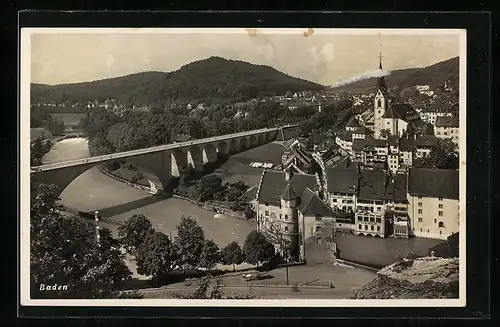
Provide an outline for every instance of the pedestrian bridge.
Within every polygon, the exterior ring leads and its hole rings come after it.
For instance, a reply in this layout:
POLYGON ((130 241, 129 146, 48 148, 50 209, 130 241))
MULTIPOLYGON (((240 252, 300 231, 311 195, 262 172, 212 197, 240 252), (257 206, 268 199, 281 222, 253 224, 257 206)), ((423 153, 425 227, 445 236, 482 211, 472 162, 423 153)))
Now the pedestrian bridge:
POLYGON ((35 185, 41 183, 57 185, 59 194, 76 178, 89 169, 105 162, 117 160, 126 160, 140 167, 158 179, 157 189, 166 189, 172 177, 179 177, 181 171, 189 165, 193 167, 195 171, 203 171, 205 164, 215 162, 219 154, 230 155, 277 140, 286 140, 298 136, 300 132, 300 125, 296 124, 277 127, 267 128, 188 141, 105 155, 67 161, 32 167, 30 172, 31 183, 35 185))

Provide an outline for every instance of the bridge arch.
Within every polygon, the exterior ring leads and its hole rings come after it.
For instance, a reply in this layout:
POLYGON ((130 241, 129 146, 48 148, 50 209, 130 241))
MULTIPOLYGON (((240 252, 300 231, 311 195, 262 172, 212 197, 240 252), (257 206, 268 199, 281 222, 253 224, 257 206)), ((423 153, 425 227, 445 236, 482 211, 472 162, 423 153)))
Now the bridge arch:
POLYGON ((242 146, 244 149, 248 149, 251 148, 252 144, 251 143, 251 136, 244 136, 246 137, 242 137, 240 142, 242 146))
POLYGON ((213 163, 217 161, 217 148, 212 144, 206 144, 202 149, 203 160, 203 164, 213 163))
MULTIPOLYGON (((32 170, 30 176, 32 185, 36 187, 39 183, 50 184, 57 186, 57 194, 58 196, 79 176, 90 169, 103 163, 118 160, 111 156, 107 159, 92 162, 88 159, 84 159, 82 164, 78 164, 59 167, 53 169, 47 168, 41 171, 32 170)), ((150 182, 152 182, 158 190, 164 190, 168 188, 170 181, 170 154, 166 151, 159 152, 128 157, 126 161, 138 166, 143 169, 150 182)))
POLYGON ((229 142, 229 148, 230 153, 234 153, 239 151, 241 147, 241 139, 231 139, 229 142))
POLYGON ((199 172, 203 171, 203 151, 201 147, 197 146, 194 146, 187 149, 187 159, 188 165, 192 166, 195 171, 199 172))
POLYGON ((217 152, 224 155, 228 155, 230 151, 229 141, 222 141, 217 144, 217 152))
POLYGON ((177 149, 171 152, 171 175, 174 177, 180 177, 181 172, 185 169, 187 168, 188 163, 187 152, 182 150, 183 149, 177 149))
POLYGON ((258 137, 254 135, 250 136, 250 141, 251 147, 254 147, 258 145, 258 137))
POLYGON ((262 133, 257 136, 258 138, 258 144, 259 146, 264 144, 266 142, 266 138, 265 133, 262 133))

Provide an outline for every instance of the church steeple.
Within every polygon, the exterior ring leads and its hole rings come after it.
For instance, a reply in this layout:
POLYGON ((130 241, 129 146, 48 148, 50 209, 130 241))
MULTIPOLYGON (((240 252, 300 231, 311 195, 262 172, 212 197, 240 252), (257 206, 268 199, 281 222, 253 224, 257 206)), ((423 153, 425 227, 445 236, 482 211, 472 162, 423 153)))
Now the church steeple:
POLYGON ((381 91, 383 95, 387 95, 387 85, 386 85, 384 76, 382 74, 382 54, 380 51, 379 60, 379 68, 381 71, 381 76, 378 78, 377 83, 377 91, 379 90, 381 91))

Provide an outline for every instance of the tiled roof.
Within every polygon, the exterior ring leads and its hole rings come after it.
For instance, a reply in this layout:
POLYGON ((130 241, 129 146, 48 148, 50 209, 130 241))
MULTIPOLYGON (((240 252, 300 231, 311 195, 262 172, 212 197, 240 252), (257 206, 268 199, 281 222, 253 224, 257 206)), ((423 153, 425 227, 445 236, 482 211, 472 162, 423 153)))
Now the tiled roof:
POLYGON ((402 118, 397 111, 394 110, 393 106, 388 106, 390 107, 386 110, 385 111, 383 116, 381 117, 384 118, 402 118))
POLYGON ((340 160, 336 163, 335 167, 337 168, 356 169, 358 168, 357 164, 353 163, 348 155, 346 155, 340 160))
POLYGON ((326 170, 327 179, 328 192, 333 193, 349 193, 354 194, 355 190, 353 186, 357 187, 358 183, 358 169, 338 167, 328 168, 326 170))
POLYGON ((448 169, 411 168, 409 171, 409 184, 408 191, 411 195, 429 197, 439 197, 458 200, 459 198, 459 174, 458 170, 448 169))
POLYGON ((387 139, 387 143, 390 145, 395 146, 397 146, 399 142, 399 137, 396 135, 389 135, 387 139))
POLYGON ((363 170, 361 174, 358 197, 361 199, 372 200, 389 200, 402 201, 406 200, 406 174, 399 174, 393 177, 392 177, 383 171, 375 170, 363 170))
POLYGON ((353 115, 348 121, 346 124, 346 127, 359 127, 361 126, 358 121, 353 115))
POLYGON ((285 188, 281 196, 281 199, 286 201, 291 200, 298 199, 298 197, 295 193, 290 185, 290 183, 288 183, 285 188))
POLYGON ((438 127, 453 127, 458 128, 459 126, 459 121, 457 117, 455 116, 449 117, 445 116, 447 117, 437 117, 436 120, 435 126, 438 127))
POLYGON ((352 139, 353 132, 351 131, 344 131, 341 133, 339 133, 338 137, 343 140, 346 141, 351 141, 352 139))
POLYGON ((366 134, 371 134, 375 133, 371 130, 363 126, 359 126, 361 127, 355 128, 357 129, 352 132, 355 134, 361 134, 368 135, 366 134))
POLYGON ((407 103, 400 103, 396 104, 391 104, 388 109, 384 112, 383 118, 398 118, 403 120, 406 121, 414 120, 413 118, 414 116, 417 120, 419 116, 411 105, 407 103))
POLYGON ((309 215, 317 215, 335 217, 336 215, 335 211, 327 205, 317 196, 315 192, 308 188, 306 188, 303 193, 301 197, 301 203, 297 208, 304 216, 309 215))
POLYGON ((412 139, 407 139, 403 138, 399 140, 399 147, 401 151, 412 151, 415 147, 414 140, 412 139))
POLYGON ((365 145, 365 140, 363 139, 354 139, 353 142, 352 146, 352 150, 363 150, 365 145))
POLYGON ((293 174, 288 182, 285 178, 285 173, 279 171, 267 170, 264 171, 258 195, 258 202, 264 202, 278 204, 280 203, 281 196, 287 184, 290 183, 291 186, 296 194, 302 194, 305 188, 308 187, 312 189, 315 189, 317 185, 316 177, 314 175, 298 174, 293 174))
POLYGON ((436 136, 432 135, 424 135, 426 136, 417 137, 417 138, 413 140, 413 144, 417 147, 426 147, 437 146, 439 140, 436 136))

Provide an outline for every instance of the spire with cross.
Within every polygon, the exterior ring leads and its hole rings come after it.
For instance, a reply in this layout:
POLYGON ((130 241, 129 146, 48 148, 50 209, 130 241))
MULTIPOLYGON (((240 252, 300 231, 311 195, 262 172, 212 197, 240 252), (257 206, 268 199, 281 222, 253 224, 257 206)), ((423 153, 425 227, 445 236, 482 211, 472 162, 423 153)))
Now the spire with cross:
POLYGON ((382 61, 383 55, 382 57, 382 52, 380 52, 379 57, 379 69, 382 70, 382 61))

